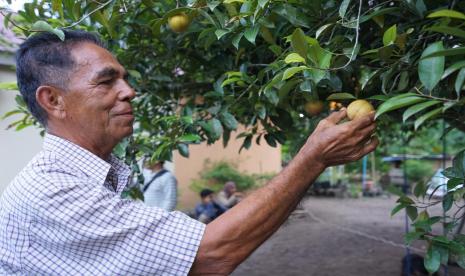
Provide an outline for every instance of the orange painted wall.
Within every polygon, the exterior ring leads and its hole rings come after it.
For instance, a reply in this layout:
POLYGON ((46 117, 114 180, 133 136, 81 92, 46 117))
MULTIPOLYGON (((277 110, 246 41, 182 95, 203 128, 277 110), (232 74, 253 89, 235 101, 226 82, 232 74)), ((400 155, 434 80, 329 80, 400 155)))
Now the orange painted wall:
POLYGON ((221 140, 212 145, 202 144, 189 146, 190 156, 188 159, 181 156, 176 152, 173 157, 174 165, 174 172, 178 182, 179 196, 177 209, 182 210, 192 208, 199 200, 199 196, 189 188, 192 180, 199 177, 199 173, 204 167, 205 160, 209 159, 211 162, 226 160, 238 165, 238 169, 242 172, 262 174, 263 173, 278 173, 281 169, 281 149, 279 146, 275 148, 268 146, 263 139, 261 145, 256 145, 254 142, 248 150, 243 149, 239 155, 239 150, 242 144, 243 139, 236 140, 235 137, 244 130, 240 130, 236 133, 232 133, 228 146, 224 148, 221 140))

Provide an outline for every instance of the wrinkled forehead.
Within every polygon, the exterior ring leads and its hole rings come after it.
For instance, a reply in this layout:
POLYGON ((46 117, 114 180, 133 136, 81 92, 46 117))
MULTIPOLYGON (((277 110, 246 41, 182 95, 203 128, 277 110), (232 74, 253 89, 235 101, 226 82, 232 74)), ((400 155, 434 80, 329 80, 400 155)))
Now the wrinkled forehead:
POLYGON ((97 45, 91 43, 83 42, 85 43, 80 43, 72 47, 71 54, 75 63, 75 73, 79 72, 87 74, 92 75, 100 71, 105 68, 113 68, 117 71, 121 72, 121 74, 124 74, 124 69, 114 56, 107 50, 97 45))

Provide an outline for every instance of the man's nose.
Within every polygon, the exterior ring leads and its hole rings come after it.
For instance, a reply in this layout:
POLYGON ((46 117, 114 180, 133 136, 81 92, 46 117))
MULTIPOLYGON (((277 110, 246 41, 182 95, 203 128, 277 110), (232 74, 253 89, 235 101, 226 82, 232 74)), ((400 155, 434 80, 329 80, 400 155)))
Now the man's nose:
POLYGON ((136 95, 134 90, 126 81, 122 81, 119 88, 119 96, 120 100, 125 101, 131 101, 136 95))

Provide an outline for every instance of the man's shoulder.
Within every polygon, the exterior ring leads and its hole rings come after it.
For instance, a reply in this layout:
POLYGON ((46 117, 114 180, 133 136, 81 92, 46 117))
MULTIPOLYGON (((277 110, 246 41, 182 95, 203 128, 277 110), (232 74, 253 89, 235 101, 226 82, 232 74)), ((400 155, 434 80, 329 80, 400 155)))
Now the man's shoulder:
POLYGON ((51 152, 44 151, 34 157, 13 180, 10 185, 15 186, 26 192, 31 189, 35 191, 35 193, 40 193, 58 186, 68 183, 73 183, 82 182, 85 178, 82 177, 82 173, 74 168, 64 160, 51 152))

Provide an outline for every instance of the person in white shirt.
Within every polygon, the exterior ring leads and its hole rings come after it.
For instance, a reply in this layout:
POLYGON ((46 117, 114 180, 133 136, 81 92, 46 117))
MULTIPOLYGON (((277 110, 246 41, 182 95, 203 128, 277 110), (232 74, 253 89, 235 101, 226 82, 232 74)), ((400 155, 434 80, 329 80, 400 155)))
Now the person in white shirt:
POLYGON ((143 169, 144 183, 143 189, 144 195, 144 201, 148 206, 161 208, 167 211, 172 211, 175 209, 177 201, 177 181, 175 177, 171 172, 164 168, 164 161, 155 161, 153 162, 147 161, 143 169))

